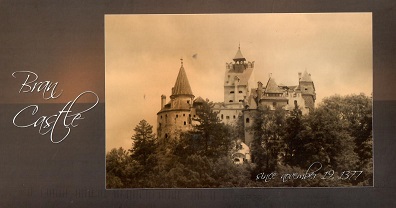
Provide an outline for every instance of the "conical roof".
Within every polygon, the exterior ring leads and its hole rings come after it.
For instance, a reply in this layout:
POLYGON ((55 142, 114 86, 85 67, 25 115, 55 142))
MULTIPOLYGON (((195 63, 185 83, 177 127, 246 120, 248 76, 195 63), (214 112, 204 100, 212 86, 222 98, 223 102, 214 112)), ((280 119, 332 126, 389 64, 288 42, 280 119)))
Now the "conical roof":
POLYGON ((283 92, 278 86, 273 78, 269 78, 269 79, 266 86, 265 92, 268 93, 283 93, 283 92))
POLYGON ((205 103, 206 102, 203 98, 199 96, 199 97, 194 100, 194 103, 205 103))
POLYGON ((300 80, 301 81, 308 82, 312 82, 311 75, 306 72, 308 71, 305 70, 300 80))
POLYGON ((240 47, 238 47, 238 50, 233 60, 236 61, 246 61, 246 60, 243 56, 241 52, 240 47))
POLYGON ((180 69, 177 77, 176 82, 173 88, 172 89, 172 95, 193 95, 188 79, 185 71, 183 65, 182 65, 180 69))

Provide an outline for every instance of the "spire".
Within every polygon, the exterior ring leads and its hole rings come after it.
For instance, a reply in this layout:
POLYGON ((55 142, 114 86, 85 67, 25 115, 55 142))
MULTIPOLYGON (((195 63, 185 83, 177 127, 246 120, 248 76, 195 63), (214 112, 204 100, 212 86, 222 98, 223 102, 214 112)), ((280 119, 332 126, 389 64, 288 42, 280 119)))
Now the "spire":
POLYGON ((172 95, 193 95, 188 79, 185 71, 183 65, 183 59, 179 59, 181 60, 181 66, 177 77, 176 82, 173 88, 172 89, 172 95))
POLYGON ((274 79, 270 77, 267 83, 265 90, 266 93, 283 93, 283 92, 276 83, 274 79))
POLYGON ((307 82, 312 82, 311 75, 306 72, 308 71, 305 70, 300 80, 300 81, 307 82))
POLYGON ((233 60, 236 62, 237 61, 246 61, 246 60, 243 56, 240 49, 240 42, 239 45, 238 50, 233 60))

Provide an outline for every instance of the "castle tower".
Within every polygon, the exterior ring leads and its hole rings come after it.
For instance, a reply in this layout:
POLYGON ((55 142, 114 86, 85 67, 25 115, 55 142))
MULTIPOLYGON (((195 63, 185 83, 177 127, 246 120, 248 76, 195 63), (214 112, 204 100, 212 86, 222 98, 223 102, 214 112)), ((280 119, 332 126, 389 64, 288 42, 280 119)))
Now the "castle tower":
POLYGON ((224 103, 217 103, 213 109, 218 110, 218 114, 219 118, 223 123, 228 124, 236 124, 238 118, 242 115, 242 111, 244 108, 244 100, 250 96, 251 86, 254 85, 254 75, 253 77, 254 62, 247 62, 245 57, 241 53, 240 45, 233 59, 233 62, 227 63, 226 64, 225 76, 224 81, 224 103))
POLYGON ((299 81, 299 85, 301 92, 301 94, 304 100, 305 104, 306 107, 310 109, 308 110, 311 111, 314 109, 315 105, 316 96, 315 87, 313 82, 311 78, 311 74, 308 74, 306 70, 305 70, 303 74, 300 78, 299 81))
POLYGON ((161 96, 161 110, 157 114, 157 134, 159 139, 163 141, 168 139, 171 137, 177 137, 180 132, 189 130, 192 128, 191 121, 192 121, 191 117, 195 115, 195 111, 193 107, 193 102, 194 96, 191 89, 183 64, 183 60, 181 58, 181 66, 174 86, 172 89, 172 93, 170 97, 170 101, 166 104, 166 96, 164 95, 161 96))
POLYGON ((254 82, 252 74, 254 67, 254 62, 247 62, 242 53, 239 46, 238 50, 233 60, 235 62, 226 63, 226 68, 224 84, 224 101, 225 105, 234 105, 234 107, 238 107, 242 106, 243 101, 250 93, 250 85, 254 82))

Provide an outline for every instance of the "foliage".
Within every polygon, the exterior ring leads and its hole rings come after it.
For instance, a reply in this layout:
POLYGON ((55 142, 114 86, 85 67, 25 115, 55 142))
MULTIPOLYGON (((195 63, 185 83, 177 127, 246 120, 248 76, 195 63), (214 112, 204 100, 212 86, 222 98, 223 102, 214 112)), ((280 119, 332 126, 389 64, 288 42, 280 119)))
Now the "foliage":
POLYGON ((253 162, 257 164, 255 172, 267 171, 271 171, 275 169, 276 165, 280 162, 281 153, 283 152, 283 139, 285 132, 286 115, 284 110, 279 107, 274 110, 270 110, 270 108, 266 106, 262 107, 261 105, 258 109, 256 114, 254 118, 254 125, 250 130, 254 132, 254 138, 252 144, 252 154, 253 162))
POLYGON ((194 120, 197 124, 193 126, 193 130, 183 134, 181 143, 185 145, 182 147, 186 152, 193 153, 211 158, 219 158, 227 155, 230 151, 232 143, 229 128, 221 122, 217 116, 217 112, 213 111, 213 103, 208 101, 198 106, 197 111, 196 109, 197 116, 194 120))
POLYGON ((238 165, 232 162, 231 153, 237 150, 232 148, 236 141, 243 132, 243 119, 238 119, 238 126, 228 126, 221 123, 217 117, 217 113, 212 110, 213 103, 209 102, 202 103, 197 110, 197 117, 192 130, 187 132, 178 132, 179 137, 172 138, 160 146, 150 124, 143 120, 134 128, 133 143, 131 149, 127 151, 121 148, 112 150, 106 154, 106 179, 108 188, 200 188, 237 187, 305 187, 366 185, 372 185, 373 181, 372 136, 372 109, 371 98, 362 95, 334 96, 327 98, 313 111, 308 115, 303 115, 298 106, 293 110, 288 112, 279 107, 273 110, 267 107, 260 106, 252 120, 253 124, 249 130, 253 132, 254 137, 251 146, 251 151, 253 163, 238 165), (317 173, 315 180, 304 180, 298 179, 281 181, 280 175, 288 173, 305 173, 307 169, 313 162, 319 162, 324 166, 317 173), (344 171, 364 171, 357 180, 322 180, 328 170, 334 170, 335 174, 340 174, 344 171), (257 180, 258 174, 277 172, 277 178, 269 181, 257 180))
POLYGON ((130 150, 131 154, 131 157, 137 162, 144 167, 145 167, 145 171, 147 171, 152 167, 155 165, 155 157, 152 155, 156 152, 157 144, 155 134, 153 134, 152 126, 147 122, 147 121, 143 120, 139 122, 139 124, 134 128, 135 133, 132 137, 133 142, 133 146, 130 150))

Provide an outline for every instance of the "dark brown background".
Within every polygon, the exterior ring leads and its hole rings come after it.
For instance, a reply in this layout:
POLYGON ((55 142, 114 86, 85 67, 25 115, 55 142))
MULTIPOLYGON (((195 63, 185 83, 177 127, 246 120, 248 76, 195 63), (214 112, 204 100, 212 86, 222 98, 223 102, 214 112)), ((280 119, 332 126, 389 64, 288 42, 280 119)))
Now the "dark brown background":
POLYGON ((161 207, 201 207, 205 206, 232 207, 290 207, 334 207, 343 205, 357 207, 396 207, 396 180, 393 172, 396 168, 396 159, 394 138, 396 126, 395 56, 396 46, 395 35, 396 17, 396 4, 389 1, 334 0, 324 1, 310 0, 242 1, 238 0, 224 1, 126 1, 105 1, 93 0, 65 1, 35 0, 31 1, 15 0, 2 0, 0 4, 0 135, 0 207, 161 207), (303 12, 373 12, 374 118, 375 160, 375 188, 315 188, 225 189, 171 189, 105 190, 105 147, 104 58, 104 14, 180 13, 268 13, 303 12), (91 111, 87 112, 79 127, 75 128, 66 140, 59 144, 52 144, 48 135, 42 136, 33 128, 20 129, 12 126, 12 118, 21 109, 29 104, 41 103, 39 113, 47 116, 60 110, 66 102, 73 99, 80 93, 90 89, 99 95, 101 103, 91 111), (52 101, 43 101, 40 94, 18 94, 21 80, 11 77, 12 71, 27 70, 36 72, 42 81, 46 80, 57 81, 64 92, 61 97, 52 101))

